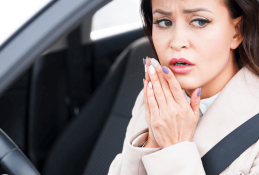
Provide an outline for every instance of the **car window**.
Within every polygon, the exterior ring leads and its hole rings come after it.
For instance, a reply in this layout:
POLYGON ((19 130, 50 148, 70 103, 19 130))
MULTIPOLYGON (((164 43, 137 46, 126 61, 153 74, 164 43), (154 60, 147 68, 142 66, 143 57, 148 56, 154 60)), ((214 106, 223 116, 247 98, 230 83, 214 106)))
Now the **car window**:
POLYGON ((93 18, 91 34, 91 40, 95 40, 103 38, 121 33, 136 29, 138 29, 142 28, 142 24, 140 14, 140 0, 114 0, 96 12, 93 18))
POLYGON ((50 0, 21 0, 23 1, 15 0, 4 0, 0 1, 0 22, 1 26, 0 39, 0 46, 15 32, 39 11, 50 2, 52 1, 50 0))

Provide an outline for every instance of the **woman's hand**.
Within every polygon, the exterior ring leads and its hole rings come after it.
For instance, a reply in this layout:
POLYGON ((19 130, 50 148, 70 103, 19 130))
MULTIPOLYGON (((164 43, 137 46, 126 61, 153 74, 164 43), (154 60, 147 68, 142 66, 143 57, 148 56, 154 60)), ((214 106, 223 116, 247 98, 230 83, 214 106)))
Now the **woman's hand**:
POLYGON ((146 92, 145 99, 147 99, 147 105, 149 109, 150 113, 147 117, 149 121, 149 130, 152 129, 152 134, 154 138, 151 138, 152 142, 156 142, 162 149, 181 142, 186 141, 191 141, 196 128, 199 117, 200 91, 200 87, 193 91, 191 98, 191 103, 189 104, 183 93, 180 85, 171 70, 166 67, 162 68, 156 60, 152 58, 151 62, 153 64, 147 67, 148 76, 153 84, 149 83, 149 87, 146 88, 146 92))
POLYGON ((147 89, 148 83, 150 80, 147 70, 149 65, 150 65, 150 61, 151 59, 147 57, 145 62, 143 58, 143 62, 145 67, 146 74, 145 72, 145 79, 147 80, 143 80, 144 86, 144 95, 145 111, 145 118, 148 125, 149 131, 147 143, 146 142, 145 147, 149 147, 154 148, 159 147, 159 146, 156 141, 154 137, 153 132, 151 126, 151 115, 147 99, 147 89))

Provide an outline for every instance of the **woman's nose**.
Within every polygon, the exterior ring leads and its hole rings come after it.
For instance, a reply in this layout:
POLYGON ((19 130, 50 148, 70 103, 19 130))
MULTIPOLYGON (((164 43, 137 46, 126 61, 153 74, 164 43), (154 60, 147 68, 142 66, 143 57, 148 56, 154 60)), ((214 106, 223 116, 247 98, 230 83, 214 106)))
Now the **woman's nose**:
POLYGON ((175 26, 172 31, 170 35, 170 48, 174 50, 179 51, 183 48, 189 48, 189 44, 187 36, 187 33, 185 29, 179 24, 180 25, 175 25, 175 26))

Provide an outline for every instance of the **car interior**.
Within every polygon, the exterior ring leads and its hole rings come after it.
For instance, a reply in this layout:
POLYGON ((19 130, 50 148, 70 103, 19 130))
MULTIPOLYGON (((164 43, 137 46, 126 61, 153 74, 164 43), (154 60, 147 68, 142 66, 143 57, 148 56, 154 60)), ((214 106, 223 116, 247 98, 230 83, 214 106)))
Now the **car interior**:
MULTIPOLYGON (((147 56, 154 57, 151 47, 142 28, 129 31, 92 41, 90 37, 92 20, 92 16, 87 18, 58 40, 49 48, 2 94, 0 98, 0 127, 16 144, 24 153, 42 175, 97 175, 107 174, 110 164, 117 154, 121 152, 127 126, 130 120, 133 106, 137 96, 143 87, 144 68, 142 59, 147 56)), ((0 169, 0 174, 5 174, 4 169, 0 169)))

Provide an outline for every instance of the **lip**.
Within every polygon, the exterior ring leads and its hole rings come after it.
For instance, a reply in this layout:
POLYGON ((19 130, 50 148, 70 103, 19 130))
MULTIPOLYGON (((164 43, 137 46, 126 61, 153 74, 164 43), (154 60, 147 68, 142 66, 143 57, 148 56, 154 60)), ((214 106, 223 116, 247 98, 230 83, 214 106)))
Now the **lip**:
POLYGON ((173 72, 178 73, 186 73, 192 70, 195 66, 193 63, 188 60, 184 58, 173 58, 169 61, 171 62, 169 63, 171 68, 173 72), (179 66, 177 66, 173 64, 177 62, 183 62, 191 65, 179 66))

